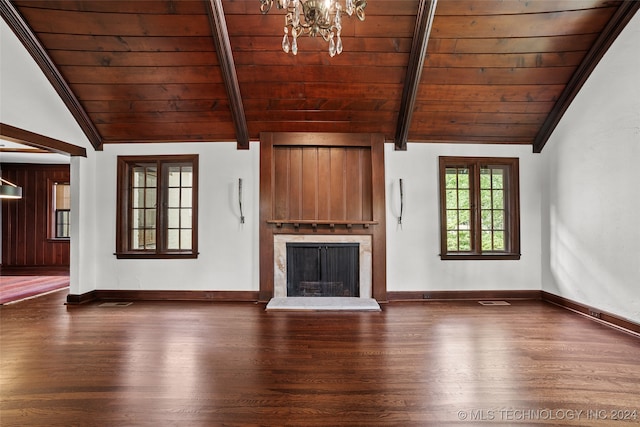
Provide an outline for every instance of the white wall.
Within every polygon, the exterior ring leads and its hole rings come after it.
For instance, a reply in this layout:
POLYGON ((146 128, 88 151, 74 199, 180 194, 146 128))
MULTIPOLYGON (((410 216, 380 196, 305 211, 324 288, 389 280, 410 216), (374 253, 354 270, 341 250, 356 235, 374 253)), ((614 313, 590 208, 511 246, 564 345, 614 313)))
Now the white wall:
POLYGON ((103 152, 99 153, 95 173, 99 178, 96 204, 102 208, 97 213, 97 222, 100 226, 96 233, 97 289, 156 290, 259 290, 259 228, 259 145, 253 142, 249 150, 237 150, 235 143, 130 144, 106 145, 103 152), (113 255, 115 250, 116 200, 116 164, 118 155, 150 155, 155 154, 199 154, 198 235, 199 257, 195 259, 144 260, 118 259, 113 255), (238 179, 243 178, 243 208, 246 223, 241 224, 238 200, 238 179))
POLYGON ((541 286, 540 277, 540 229, 539 156, 531 153, 531 146, 429 144, 409 143, 406 151, 395 151, 392 144, 385 144, 387 215, 387 291, 466 290, 539 290, 541 286), (521 250, 521 260, 471 260, 440 260, 440 234, 438 172, 438 156, 519 157, 520 168, 521 250), (399 178, 403 178, 404 204, 402 227, 397 224, 400 207, 399 178))
MULTIPOLYGON (((83 293, 95 287, 95 261, 92 247, 96 205, 93 201, 95 190, 93 168, 95 158, 93 149, 80 127, 35 62, 3 20, 0 20, 0 122, 87 148, 87 158, 74 158, 71 165, 72 206, 71 227, 71 261, 70 292, 74 294, 83 293)), ((50 156, 49 161, 56 163, 60 162, 59 156, 50 156)), ((8 158, 7 161, 24 161, 24 159, 14 159, 8 158)))
POLYGON ((640 229, 638 223, 640 216, 640 99, 640 14, 637 14, 614 43, 583 87, 543 150, 545 169, 544 195, 543 290, 604 310, 640 323, 640 229))

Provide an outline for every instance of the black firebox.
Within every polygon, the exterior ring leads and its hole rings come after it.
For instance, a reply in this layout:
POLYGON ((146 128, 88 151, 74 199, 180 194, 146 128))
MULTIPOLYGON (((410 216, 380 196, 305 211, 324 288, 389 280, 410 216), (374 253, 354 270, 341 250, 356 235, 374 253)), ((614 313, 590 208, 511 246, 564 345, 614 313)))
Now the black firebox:
POLYGON ((287 243, 287 296, 318 296, 323 297, 334 296, 359 297, 359 243, 287 243))

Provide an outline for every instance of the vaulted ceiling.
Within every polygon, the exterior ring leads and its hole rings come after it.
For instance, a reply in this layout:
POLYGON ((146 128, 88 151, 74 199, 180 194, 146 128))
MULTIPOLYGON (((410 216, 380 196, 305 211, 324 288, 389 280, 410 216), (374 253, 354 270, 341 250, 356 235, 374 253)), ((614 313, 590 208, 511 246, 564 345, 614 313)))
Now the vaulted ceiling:
POLYGON ((0 0, 0 12, 48 77, 96 149, 107 143, 143 142, 237 141, 239 148, 246 148, 264 132, 352 132, 381 133, 400 150, 408 142, 495 143, 530 145, 539 152, 569 104, 611 43, 637 10, 640 2, 596 0, 437 0, 368 0, 365 22, 343 18, 343 54, 330 58, 325 40, 300 36, 298 56, 282 52, 284 13, 274 6, 267 15, 261 15, 259 0, 0 0))

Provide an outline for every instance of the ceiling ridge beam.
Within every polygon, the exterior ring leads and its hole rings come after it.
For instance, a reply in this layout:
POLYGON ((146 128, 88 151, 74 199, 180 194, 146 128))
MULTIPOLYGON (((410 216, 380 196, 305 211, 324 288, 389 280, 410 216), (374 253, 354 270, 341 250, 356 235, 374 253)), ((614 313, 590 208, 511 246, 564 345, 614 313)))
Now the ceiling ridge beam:
POLYGON ((249 135, 241 93, 239 87, 236 70, 231 47, 224 13, 221 0, 205 0, 213 37, 230 106, 232 116, 236 132, 237 145, 237 149, 249 149, 249 135))
POLYGON ((403 89, 401 104, 396 128, 395 145, 395 150, 406 150, 407 146, 407 139, 412 117, 422 72, 426 55, 427 47, 435 13, 437 0, 424 0, 419 2, 419 7, 414 32, 410 56, 405 83, 403 89))
POLYGON ((0 0, 0 13, 4 20, 21 42, 35 61, 54 88, 79 125, 87 138, 96 150, 101 150, 103 141, 101 135, 76 97, 38 39, 19 13, 9 0, 0 0))
POLYGON ((568 108, 586 81, 609 48, 640 7, 640 1, 624 1, 619 7, 600 34, 589 51, 587 53, 556 102, 540 129, 533 142, 533 149, 534 153, 540 153, 568 108))

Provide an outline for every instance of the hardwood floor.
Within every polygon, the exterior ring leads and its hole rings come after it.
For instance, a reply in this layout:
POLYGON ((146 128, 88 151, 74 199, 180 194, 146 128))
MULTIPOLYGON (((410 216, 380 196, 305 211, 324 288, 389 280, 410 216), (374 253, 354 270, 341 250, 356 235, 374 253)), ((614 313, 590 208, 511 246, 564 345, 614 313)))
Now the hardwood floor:
POLYGON ((564 309, 539 301, 514 301, 508 306, 482 306, 475 301, 390 303, 380 312, 264 312, 264 304, 192 302, 136 302, 129 306, 103 307, 99 303, 77 306, 64 306, 64 291, 0 308, 1 323, 0 350, 0 426, 161 426, 280 425, 304 426, 375 425, 421 426, 528 425, 620 426, 640 424, 640 339, 564 309), (626 422, 613 420, 617 417, 628 418, 626 422))
POLYGON ((17 301, 56 290, 69 287, 69 276, 64 276, 60 275, 52 276, 44 275, 46 276, 0 276, 0 304, 5 304, 17 301))

